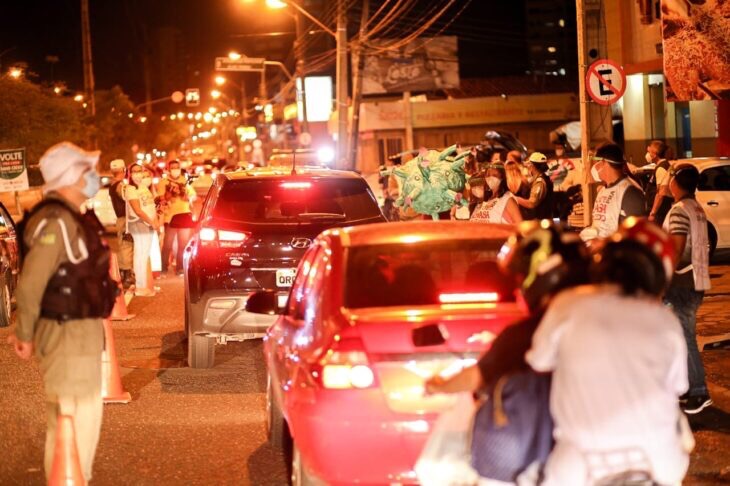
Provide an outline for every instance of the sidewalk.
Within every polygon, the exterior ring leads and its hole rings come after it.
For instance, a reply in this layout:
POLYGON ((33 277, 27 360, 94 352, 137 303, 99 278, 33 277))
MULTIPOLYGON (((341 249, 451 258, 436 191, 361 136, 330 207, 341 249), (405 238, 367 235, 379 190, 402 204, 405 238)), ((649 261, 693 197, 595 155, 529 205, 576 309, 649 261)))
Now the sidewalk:
POLYGON ((723 258, 723 264, 711 267, 712 288, 707 294, 698 314, 697 332, 700 348, 706 371, 708 384, 714 405, 696 416, 691 416, 690 420, 697 444, 692 454, 689 473, 683 484, 688 485, 713 485, 730 483, 730 343, 714 343, 722 339, 730 339, 730 258, 723 258))

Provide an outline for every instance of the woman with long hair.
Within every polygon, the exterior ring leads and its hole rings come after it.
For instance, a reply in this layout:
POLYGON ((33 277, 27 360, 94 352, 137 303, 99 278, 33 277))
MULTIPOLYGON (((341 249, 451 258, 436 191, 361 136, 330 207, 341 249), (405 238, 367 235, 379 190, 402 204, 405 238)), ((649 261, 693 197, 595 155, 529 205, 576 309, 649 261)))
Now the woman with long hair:
POLYGON ((470 219, 473 221, 481 221, 493 223, 514 224, 520 223, 522 219, 520 211, 513 194, 509 189, 507 181, 507 175, 504 164, 498 162, 496 163, 491 163, 487 169, 485 181, 490 190, 491 196, 477 207, 472 214, 470 219))
POLYGON ((128 184, 125 191, 125 198, 127 202, 127 218, 128 232, 132 235, 134 242, 134 250, 133 265, 136 278, 135 296, 153 297, 156 293, 150 287, 151 282, 148 282, 148 264, 153 241, 153 235, 159 228, 154 197, 150 189, 152 182, 152 174, 139 164, 133 164, 128 170, 128 184))

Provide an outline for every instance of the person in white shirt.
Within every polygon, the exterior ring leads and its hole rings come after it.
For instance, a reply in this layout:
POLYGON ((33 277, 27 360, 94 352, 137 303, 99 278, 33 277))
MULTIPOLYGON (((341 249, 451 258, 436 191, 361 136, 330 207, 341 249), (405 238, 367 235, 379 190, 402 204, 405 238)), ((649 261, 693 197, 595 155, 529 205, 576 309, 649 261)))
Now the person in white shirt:
POLYGON ((664 222, 664 228, 671 236, 675 245, 678 262, 672 281, 664 297, 665 303, 670 306, 682 325, 688 350, 689 389, 681 407, 687 414, 695 414, 712 404, 706 383, 705 374, 696 339, 696 314, 704 296, 705 291, 710 289, 709 264, 709 244, 706 215, 702 207, 695 198, 695 192, 700 180, 699 170, 691 164, 682 164, 670 169, 669 189, 675 201, 664 222))
POLYGON ((534 334, 531 348, 526 355, 526 361, 538 372, 553 372, 550 407, 555 424, 554 435, 556 443, 546 466, 545 486, 590 485, 620 477, 630 471, 642 471, 659 485, 680 484, 688 466, 688 454, 693 444, 686 420, 677 405, 679 396, 686 391, 688 384, 685 340, 678 319, 659 299, 672 275, 674 254, 671 239, 661 229, 645 220, 630 217, 594 257, 590 270, 594 284, 567 290, 555 298, 534 334))
POLYGON ((597 238, 605 238, 611 236, 625 219, 631 216, 645 216, 646 210, 644 195, 641 189, 633 180, 628 177, 623 151, 619 146, 613 143, 604 143, 597 147, 595 155, 592 159, 595 163, 590 170, 595 182, 601 182, 606 185, 597 194, 592 213, 592 224, 581 231, 580 236, 584 241, 589 242, 597 238))
POLYGON ((516 224, 521 222, 522 218, 519 207, 514 196, 509 190, 507 184, 507 180, 504 163, 500 162, 493 162, 489 164, 485 179, 486 185, 489 186, 491 197, 477 206, 470 217, 470 221, 477 221, 506 224, 516 224))
POLYGON ((150 173, 142 165, 134 164, 129 169, 129 180, 125 190, 125 198, 128 204, 127 217, 128 232, 132 235, 134 242, 134 251, 133 264, 136 281, 135 296, 154 296, 155 292, 149 288, 148 275, 148 264, 151 252, 154 232, 160 229, 153 195, 150 189, 153 181, 150 173))

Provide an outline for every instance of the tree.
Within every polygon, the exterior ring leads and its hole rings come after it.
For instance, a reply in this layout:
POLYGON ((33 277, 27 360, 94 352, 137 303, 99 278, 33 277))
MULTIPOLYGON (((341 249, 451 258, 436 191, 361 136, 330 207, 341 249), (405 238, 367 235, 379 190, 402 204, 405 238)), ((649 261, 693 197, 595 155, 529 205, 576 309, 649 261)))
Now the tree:
POLYGON ((43 90, 40 86, 24 80, 0 78, 0 148, 16 148, 25 147, 29 165, 37 164, 40 157, 49 147, 59 142, 67 140, 87 147, 89 139, 81 118, 81 106, 71 99, 60 97, 51 92, 43 90))

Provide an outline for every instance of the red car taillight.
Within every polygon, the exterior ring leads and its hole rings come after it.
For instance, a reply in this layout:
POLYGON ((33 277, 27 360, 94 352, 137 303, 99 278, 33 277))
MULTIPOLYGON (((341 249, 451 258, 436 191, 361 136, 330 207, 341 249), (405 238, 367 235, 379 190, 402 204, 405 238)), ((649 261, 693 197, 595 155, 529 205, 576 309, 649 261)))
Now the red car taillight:
POLYGON ((211 247, 234 248, 239 246, 245 242, 250 236, 248 233, 216 229, 208 227, 204 227, 199 231, 199 236, 202 246, 207 247, 211 247))
POLYGON ((375 385, 375 375, 369 364, 368 357, 359 338, 338 341, 325 355, 319 362, 319 368, 316 373, 322 386, 328 389, 362 389, 369 388, 375 385))

